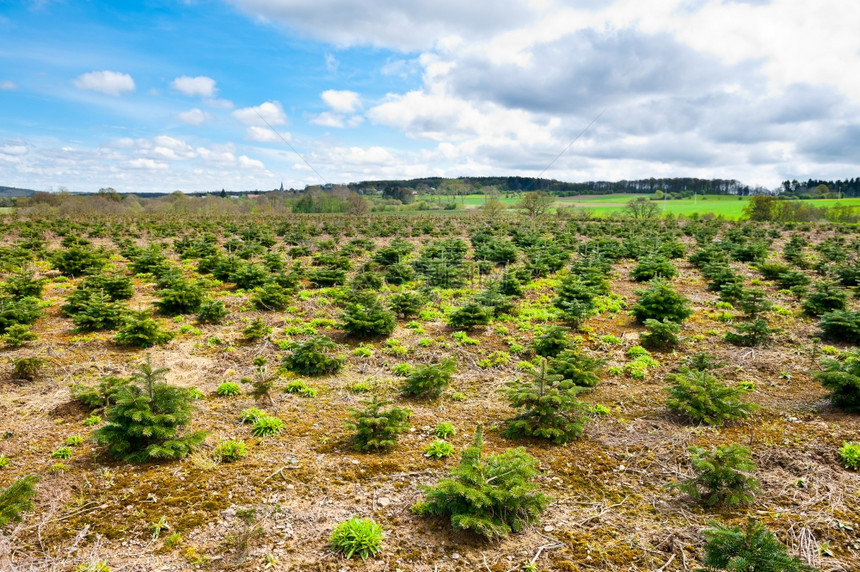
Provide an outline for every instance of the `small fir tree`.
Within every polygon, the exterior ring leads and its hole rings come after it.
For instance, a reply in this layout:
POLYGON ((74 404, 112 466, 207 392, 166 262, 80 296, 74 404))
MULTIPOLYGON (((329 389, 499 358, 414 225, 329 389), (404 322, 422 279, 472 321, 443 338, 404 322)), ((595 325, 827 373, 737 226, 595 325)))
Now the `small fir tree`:
POLYGON ((639 298, 636 304, 631 308, 631 312, 638 323, 644 324, 647 319, 668 320, 679 324, 693 314, 689 307, 689 300, 675 291, 667 282, 656 282, 649 288, 637 292, 639 298))
POLYGON ((470 330, 480 325, 487 325, 491 323, 493 315, 492 310, 476 301, 470 301, 462 306, 454 310, 449 317, 448 325, 453 328, 464 328, 470 330))
POLYGON ((426 500, 413 505, 412 510, 418 514, 449 517, 454 530, 470 530, 488 539, 501 539, 513 532, 519 532, 527 526, 538 523, 541 515, 547 507, 551 499, 539 491, 532 480, 538 473, 536 459, 526 453, 523 448, 509 450, 482 459, 483 429, 478 425, 474 435, 472 445, 462 453, 460 464, 452 470, 450 478, 443 479, 433 486, 420 485, 426 500))
POLYGON ((350 335, 363 338, 375 336, 388 336, 395 330, 396 322, 394 314, 385 308, 376 296, 369 292, 360 292, 352 296, 350 301, 346 305, 345 310, 341 317, 342 322, 341 327, 350 335))
POLYGON ((282 359, 282 366, 288 370, 303 375, 315 376, 332 374, 338 372, 343 366, 345 359, 329 355, 336 347, 335 343, 329 338, 325 336, 314 336, 303 343, 297 343, 292 346, 292 353, 282 359))
POLYGON ((539 369, 533 374, 533 379, 525 381, 520 379, 507 383, 507 397, 512 407, 525 411, 507 420, 507 427, 504 434, 510 438, 536 437, 550 440, 557 444, 563 444, 582 435, 586 418, 584 414, 585 406, 576 397, 583 389, 557 375, 552 375, 547 372, 547 363, 545 358, 541 360, 539 369))
POLYGON ((835 359, 829 358, 822 360, 823 371, 814 373, 815 378, 830 392, 829 397, 833 406, 838 407, 850 412, 860 412, 860 350, 855 349, 841 362, 835 359))
POLYGON ((107 446, 108 453, 115 458, 131 462, 144 462, 161 458, 177 459, 186 456, 192 448, 202 442, 205 436, 204 431, 185 434, 183 430, 191 421, 191 393, 186 389, 169 385, 162 380, 167 368, 154 369, 149 356, 132 377, 133 383, 123 385, 116 395, 116 404, 107 411, 107 424, 96 431, 94 435, 100 444, 107 446))
POLYGON ((424 296, 417 292, 411 292, 407 291, 399 294, 395 294, 390 297, 388 301, 389 307, 393 312, 405 318, 407 318, 418 315, 423 307, 427 302, 424 296))
POLYGON ((36 493, 35 488, 35 484, 39 481, 39 476, 27 475, 15 481, 8 487, 0 491, 0 528, 11 522, 21 522, 21 513, 33 509, 33 504, 32 500, 36 493))
POLYGON ((598 374, 600 368, 603 364, 604 360, 592 357, 577 348, 573 348, 562 351, 555 357, 548 360, 547 369, 547 374, 560 376, 564 380, 570 381, 575 387, 592 388, 601 383, 598 374))
POLYGON ((845 291, 837 284, 830 282, 817 282, 814 290, 802 304, 803 310, 808 314, 814 316, 820 316, 828 312, 845 310, 847 301, 847 297, 845 291))
POLYGON ((751 390, 740 387, 730 387, 724 384, 709 371, 697 371, 682 367, 679 372, 666 377, 673 384, 665 389, 670 393, 666 403, 669 409, 682 413, 695 422, 703 422, 709 425, 720 425, 727 420, 747 417, 759 407, 742 401, 738 398, 751 390))
POLYGON ((719 571, 740 572, 816 572, 816 568, 807 565, 797 558, 789 555, 785 546, 760 522, 749 518, 744 529, 738 526, 726 526, 713 520, 710 524, 711 528, 702 531, 706 540, 705 553, 702 561, 705 566, 696 572, 715 572, 719 571))
POLYGON ((692 468, 697 475, 678 483, 675 487, 690 495, 693 499, 709 507, 720 505, 728 506, 752 502, 754 493, 759 489, 759 482, 750 474, 757 470, 756 464, 750 460, 750 449, 736 444, 720 445, 711 451, 698 447, 690 447, 692 468))
POLYGON ((412 368, 401 389, 403 395, 421 397, 438 398, 448 385, 457 365, 453 358, 447 358, 436 364, 423 365, 412 368))
POLYGON ((847 310, 835 310, 823 314, 819 323, 819 327, 823 330, 823 337, 836 341, 844 342, 854 344, 860 344, 860 312, 847 310))
POLYGON ((398 435, 407 431, 410 425, 408 421, 412 413, 412 409, 395 407, 388 409, 382 409, 387 405, 391 405, 391 401, 379 400, 377 396, 373 396, 372 399, 363 401, 364 409, 351 408, 350 417, 355 421, 346 423, 347 428, 356 432, 353 438, 354 446, 358 451, 381 450, 391 448, 396 444, 398 435))
POLYGON ((675 348, 680 345, 680 339, 677 334, 681 331, 681 325, 666 319, 660 321, 653 319, 647 319, 644 324, 648 332, 639 335, 643 346, 658 350, 669 350, 675 348))
POLYGON ((151 317, 151 313, 145 310, 132 311, 125 316, 124 323, 119 329, 114 339, 119 344, 146 348, 165 343, 173 339, 174 334, 161 328, 159 322, 151 317))
POLYGON ((571 346, 571 344, 567 336, 569 329, 557 326, 550 326, 539 336, 534 340, 533 345, 535 353, 540 356, 549 358, 554 357, 571 346))

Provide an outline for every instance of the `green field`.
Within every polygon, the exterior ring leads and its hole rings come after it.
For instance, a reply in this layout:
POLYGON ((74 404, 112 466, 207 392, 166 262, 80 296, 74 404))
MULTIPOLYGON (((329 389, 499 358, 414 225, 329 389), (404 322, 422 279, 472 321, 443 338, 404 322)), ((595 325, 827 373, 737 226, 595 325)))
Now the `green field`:
MULTIPOLYGON (((702 215, 709 213, 731 219, 739 219, 743 214, 743 210, 749 198, 729 195, 704 195, 688 199, 657 201, 652 201, 658 206, 660 214, 682 215, 689 216, 698 213, 702 215)), ((555 208, 571 208, 584 209, 597 215, 603 216, 623 211, 627 202, 648 195, 626 194, 613 194, 598 196, 581 196, 558 198, 555 203, 555 208)), ((809 201, 811 205, 817 207, 833 207, 839 205, 843 206, 860 207, 860 197, 838 200, 834 199, 809 201)), ((458 204, 463 204, 468 209, 478 208, 486 202, 484 195, 468 195, 458 199, 458 204)), ((518 195, 507 198, 501 196, 500 200, 511 207, 519 201, 518 195)))

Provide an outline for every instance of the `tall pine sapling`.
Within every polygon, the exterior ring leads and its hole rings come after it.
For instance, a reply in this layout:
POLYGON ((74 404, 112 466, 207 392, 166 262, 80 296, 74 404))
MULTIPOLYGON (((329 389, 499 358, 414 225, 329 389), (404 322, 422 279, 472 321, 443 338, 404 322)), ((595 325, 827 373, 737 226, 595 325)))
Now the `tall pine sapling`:
POLYGON ((463 452, 459 465, 452 470, 449 478, 443 479, 433 486, 420 485, 426 501, 415 504, 411 510, 417 514, 449 517, 454 530, 470 530, 488 539, 500 539, 512 532, 519 532, 529 525, 538 523, 541 515, 547 507, 551 499, 539 491, 532 481, 538 473, 536 459, 526 453, 523 448, 511 449, 499 454, 482 458, 483 438, 482 426, 478 426, 474 435, 472 445, 463 452))

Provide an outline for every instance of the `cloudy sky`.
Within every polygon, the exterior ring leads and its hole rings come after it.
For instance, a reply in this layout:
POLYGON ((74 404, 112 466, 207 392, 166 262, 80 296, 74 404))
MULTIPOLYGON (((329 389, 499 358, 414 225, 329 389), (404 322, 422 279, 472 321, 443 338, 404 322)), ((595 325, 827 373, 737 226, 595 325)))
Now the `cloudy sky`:
POLYGON ((64 0, 0 0, 0 184, 42 190, 94 191, 109 186, 122 192, 268 189, 375 179, 473 175, 538 175, 570 181, 682 176, 737 178, 751 185, 776 186, 784 179, 860 177, 860 2, 849 0, 457 0, 158 0, 121 2, 64 0))

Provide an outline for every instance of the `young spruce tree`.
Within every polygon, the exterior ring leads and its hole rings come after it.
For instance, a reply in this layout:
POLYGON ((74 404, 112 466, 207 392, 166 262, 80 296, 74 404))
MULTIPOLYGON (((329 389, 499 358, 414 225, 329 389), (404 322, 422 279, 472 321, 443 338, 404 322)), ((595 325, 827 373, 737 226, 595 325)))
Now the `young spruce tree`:
POLYGON ((532 380, 517 380, 506 383, 509 389, 505 391, 512 406, 525 411, 507 420, 508 426, 504 434, 511 438, 534 437, 548 439, 557 444, 563 444, 582 435, 585 421, 584 405, 575 397, 584 389, 558 375, 552 375, 547 372, 547 363, 545 357, 541 362, 539 370, 534 373, 532 380))
POLYGON ((482 459, 483 435, 482 427, 478 426, 475 432, 472 445, 463 452, 460 464, 452 470, 450 478, 443 479, 434 486, 420 486, 426 500, 413 505, 411 510, 417 514, 449 517, 454 530, 470 530, 488 539, 498 539, 538 522, 551 499, 539 491, 532 480, 538 473, 536 459, 526 453, 523 448, 512 449, 482 459))
POLYGON ((140 365, 131 379, 140 383, 124 385, 117 394, 115 405, 108 410, 107 416, 108 424, 96 431, 95 436, 100 443, 108 446, 108 453, 116 458, 131 462, 144 462, 160 458, 182 458, 190 452, 192 447, 202 442, 205 436, 204 432, 184 434, 183 430, 191 421, 191 393, 186 389, 169 385, 162 381, 166 368, 153 369, 149 356, 146 362, 140 365))

